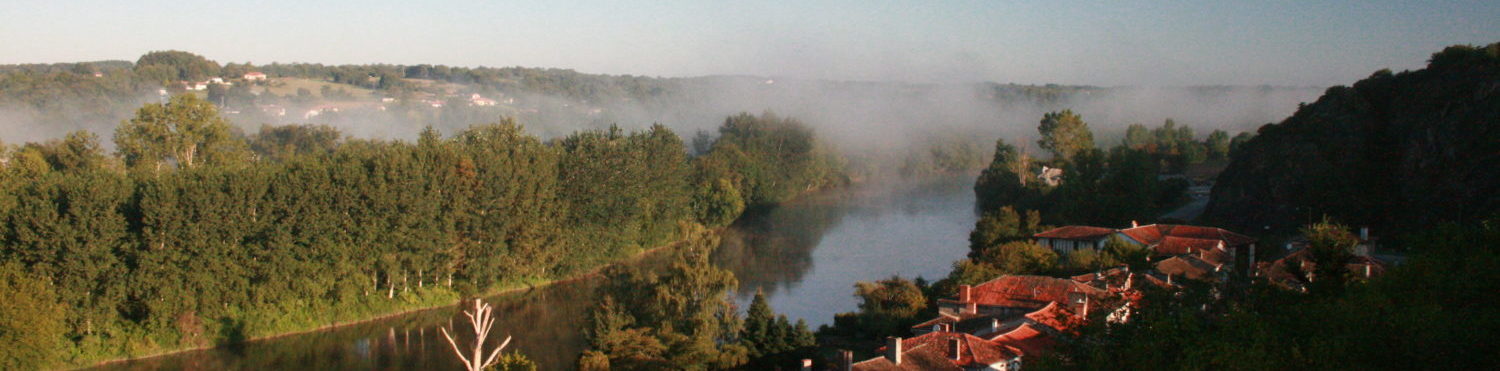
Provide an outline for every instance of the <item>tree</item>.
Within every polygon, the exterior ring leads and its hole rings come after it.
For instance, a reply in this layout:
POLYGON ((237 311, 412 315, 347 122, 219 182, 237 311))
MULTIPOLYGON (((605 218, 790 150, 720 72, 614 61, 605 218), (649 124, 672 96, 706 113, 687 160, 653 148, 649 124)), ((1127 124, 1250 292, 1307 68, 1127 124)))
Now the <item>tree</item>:
MULTIPOLYGON (((1310 259, 1314 264, 1312 279, 1310 289, 1315 292, 1326 293, 1341 293, 1350 273, 1346 265, 1353 256, 1353 250, 1360 241, 1344 226, 1333 222, 1325 217, 1323 221, 1304 227, 1301 232, 1309 240, 1308 251, 1310 259)), ((1288 268, 1299 269, 1297 265, 1293 264, 1288 268)))
POLYGON ((810 357, 815 343, 813 335, 807 328, 805 322, 799 320, 796 325, 791 324, 785 315, 777 315, 770 306, 763 292, 759 288, 747 312, 740 338, 749 352, 751 363, 746 366, 752 369, 768 369, 783 366, 798 359, 810 357))
POLYGON ((138 110, 135 118, 121 124, 115 134, 115 142, 119 152, 125 158, 127 165, 132 167, 151 166, 158 170, 165 164, 173 163, 182 168, 191 168, 204 162, 221 164, 234 162, 243 158, 244 143, 235 137, 228 122, 219 116, 213 105, 190 94, 176 95, 166 104, 148 104, 138 110))
POLYGON ((1068 110, 1046 113, 1041 121, 1038 129, 1041 135, 1038 145, 1042 148, 1051 152, 1055 158, 1064 161, 1071 161, 1075 154, 1095 147, 1092 134, 1087 125, 1080 116, 1068 110))
POLYGON ((456 355, 469 371, 479 371, 484 370, 498 363, 500 352, 508 345, 512 338, 508 336, 486 356, 484 344, 488 338, 489 333, 493 328, 494 320, 491 306, 479 299, 474 299, 474 307, 473 311, 464 310, 463 314, 468 318, 475 335, 472 356, 466 356, 457 343, 449 333, 446 327, 440 329, 442 334, 452 347, 456 355))
POLYGON ((332 153, 343 136, 339 130, 331 126, 323 125, 304 124, 277 126, 263 125, 258 133, 250 140, 250 148, 259 155, 269 159, 286 160, 298 155, 323 154, 332 153))
POLYGON ((1208 157, 1211 159, 1220 159, 1227 158, 1230 152, 1231 144, 1229 134, 1222 130, 1215 130, 1204 140, 1208 150, 1208 157))
POLYGON ((62 348, 63 320, 66 308, 58 303, 47 282, 27 274, 19 264, 3 263, 0 267, 0 296, 5 299, 0 301, 0 369, 15 370, 44 369, 55 364, 62 348))
POLYGON ((1002 206, 1019 204, 1033 194, 1027 186, 1037 184, 1031 180, 1035 178, 1030 169, 1030 159, 1026 154, 1007 143, 1002 138, 996 141, 993 158, 987 168, 982 171, 974 186, 978 206, 980 210, 997 210, 1002 206))
POLYGON ((1126 147, 1133 149, 1145 149, 1155 143, 1149 131, 1144 125, 1137 123, 1130 124, 1126 131, 1126 136, 1123 143, 1126 147))
POLYGON ((1024 213, 1018 213, 1012 206, 1004 206, 1000 210, 986 213, 976 222, 975 228, 970 235, 970 246, 972 253, 977 254, 994 247, 1010 242, 1029 239, 1036 233, 1040 233, 1040 213, 1035 210, 1028 210, 1024 213))
POLYGON ((1126 241, 1118 235, 1111 235, 1105 242, 1104 246, 1101 250, 1104 256, 1114 265, 1123 264, 1128 266, 1134 272, 1143 272, 1148 271, 1151 267, 1149 260, 1151 253, 1150 247, 1142 245, 1130 243, 1126 241))
POLYGON ((887 279, 872 282, 860 281, 855 284, 855 296, 860 299, 858 318, 864 332, 876 334, 893 334, 903 330, 918 318, 919 314, 927 307, 928 301, 921 288, 909 280, 894 276, 887 279))
POLYGON ((742 323, 728 296, 738 282, 732 273, 709 263, 707 246, 690 246, 678 252, 668 268, 661 270, 650 270, 639 267, 621 267, 610 270, 605 284, 598 289, 600 302, 590 314, 589 336, 591 348, 608 356, 610 366, 630 369, 671 367, 724 369, 739 366, 748 361, 748 349, 737 338, 741 333, 742 323))
POLYGON ((1240 151, 1241 148, 1253 138, 1254 138, 1255 134, 1248 132, 1241 132, 1233 137, 1230 143, 1229 152, 1228 151, 1229 156, 1233 156, 1240 151))
POLYGON ((170 73, 171 78, 184 81, 198 81, 219 75, 221 67, 216 63, 196 54, 180 51, 171 50, 167 51, 154 51, 141 56, 134 65, 136 71, 152 68, 163 68, 170 73))
POLYGON ((978 262, 996 267, 1001 272, 1005 274, 1044 274, 1057 270, 1058 255, 1050 249, 1029 241, 1018 240, 1007 243, 980 253, 978 262))
POLYGON ((68 133, 62 140, 52 140, 43 144, 29 143, 22 147, 20 152, 33 152, 47 163, 53 171, 75 171, 101 168, 111 160, 101 149, 96 135, 88 131, 81 130, 68 133))

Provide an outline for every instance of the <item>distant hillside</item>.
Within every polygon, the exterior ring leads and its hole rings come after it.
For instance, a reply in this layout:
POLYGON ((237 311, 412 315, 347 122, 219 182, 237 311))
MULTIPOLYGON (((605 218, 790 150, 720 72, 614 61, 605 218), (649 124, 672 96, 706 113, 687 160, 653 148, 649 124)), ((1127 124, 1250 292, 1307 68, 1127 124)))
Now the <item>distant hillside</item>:
POLYGON ((1282 123, 1263 126, 1256 137, 1242 148, 1219 178, 1203 218, 1232 229, 1285 231, 1327 215, 1344 223, 1373 226, 1388 233, 1412 231, 1446 221, 1467 221, 1493 216, 1500 210, 1500 111, 1500 42, 1483 47, 1453 46, 1433 55, 1426 69, 1396 73, 1383 69, 1349 87, 1332 87, 1314 103, 1301 107, 1282 123))

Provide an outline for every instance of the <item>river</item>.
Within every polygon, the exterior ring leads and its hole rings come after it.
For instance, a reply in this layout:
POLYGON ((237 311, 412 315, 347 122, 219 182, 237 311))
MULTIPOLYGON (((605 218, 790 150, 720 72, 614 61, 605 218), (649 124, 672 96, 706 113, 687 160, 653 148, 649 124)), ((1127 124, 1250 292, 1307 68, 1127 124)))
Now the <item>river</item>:
MULTIPOLYGON (((876 280, 892 276, 942 278, 967 251, 967 235, 976 218, 973 211, 972 177, 954 177, 931 181, 894 184, 869 184, 811 195, 778 207, 748 215, 726 231, 712 261, 733 271, 741 283, 735 298, 743 310, 757 289, 765 291, 773 308, 794 320, 803 319, 813 327, 830 323, 835 313, 854 311, 858 301, 852 296, 854 282, 876 280)), ((108 364, 96 369, 115 370, 185 369, 190 370, 252 369, 288 369, 437 370, 462 368, 437 328, 463 319, 456 306, 427 310, 354 325, 254 341, 239 345, 108 364)), ((582 332, 596 282, 586 278, 489 298, 497 315, 496 333, 515 336, 510 348, 522 352, 545 370, 571 369, 585 344, 582 332)), ((638 258, 633 264, 658 264, 667 253, 638 258)))

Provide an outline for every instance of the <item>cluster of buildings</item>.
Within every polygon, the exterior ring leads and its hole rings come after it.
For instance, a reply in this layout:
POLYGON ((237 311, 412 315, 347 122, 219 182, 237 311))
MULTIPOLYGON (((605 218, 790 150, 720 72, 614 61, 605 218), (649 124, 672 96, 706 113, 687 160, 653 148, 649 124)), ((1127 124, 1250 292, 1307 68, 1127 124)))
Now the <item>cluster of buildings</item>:
POLYGON ((911 327, 912 338, 891 337, 879 350, 881 356, 857 362, 845 359, 846 370, 1019 370, 1026 361, 1043 355, 1074 336, 1093 312, 1104 311, 1109 321, 1126 322, 1131 308, 1140 298, 1138 285, 1168 285, 1163 281, 1130 272, 1122 267, 1111 271, 1070 278, 1023 275, 1006 275, 978 285, 961 285, 956 296, 938 300, 939 313, 937 317, 911 327))
MULTIPOLYGON (((864 371, 889 370, 1018 370, 1027 362, 1051 351, 1059 344, 1069 341, 1095 312, 1108 323, 1126 323, 1140 305, 1142 287, 1180 288, 1183 279, 1217 282, 1227 281, 1229 273, 1243 268, 1246 273, 1292 289, 1304 289, 1303 283, 1313 278, 1304 275, 1312 271, 1305 241, 1288 243, 1280 258, 1258 263, 1254 262, 1256 239, 1219 228, 1173 224, 1132 225, 1128 228, 1109 228, 1086 226, 1064 226, 1033 235, 1037 243, 1063 255, 1084 249, 1101 250, 1110 239, 1150 249, 1151 271, 1135 272, 1124 266, 1066 278, 1028 275, 1005 275, 975 286, 962 285, 953 297, 938 300, 939 316, 911 327, 911 338, 891 337, 877 351, 882 355, 855 363, 850 352, 841 352, 840 369, 864 371)), ((1385 271, 1385 263, 1369 254, 1373 244, 1366 229, 1360 231, 1361 244, 1348 264, 1351 274, 1370 278, 1385 271)))

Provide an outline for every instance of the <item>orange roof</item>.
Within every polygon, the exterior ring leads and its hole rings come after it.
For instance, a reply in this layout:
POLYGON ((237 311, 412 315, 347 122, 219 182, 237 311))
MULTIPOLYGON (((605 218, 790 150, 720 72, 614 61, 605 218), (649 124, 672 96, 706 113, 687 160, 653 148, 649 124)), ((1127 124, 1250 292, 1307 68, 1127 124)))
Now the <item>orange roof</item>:
POLYGON ((1058 345, 1057 339, 1045 332, 1041 331, 1029 324, 1025 324, 1007 333, 994 337, 991 341, 997 344, 1005 346, 1009 348, 1019 350, 1019 353, 1024 356, 1034 356, 1046 353, 1058 345))
POLYGON ((1120 232, 1139 242, 1150 245, 1161 243, 1163 239, 1171 237, 1187 238, 1209 240, 1224 240, 1227 246, 1235 246, 1247 244, 1254 242, 1253 238, 1219 228, 1187 225, 1153 224, 1120 230, 1120 232))
POLYGON ((1088 240, 1105 237, 1115 232, 1113 229, 1088 226, 1065 226, 1035 234, 1034 237, 1041 238, 1071 239, 1076 240, 1088 240))
POLYGON ((1121 230, 1120 232, 1138 242, 1149 245, 1157 243, 1164 237, 1161 229, 1156 225, 1146 225, 1148 226, 1143 226, 1121 230))
POLYGON ((1025 315, 1026 318, 1038 323, 1059 331, 1067 331, 1080 326, 1084 325, 1084 320, 1060 305, 1056 302, 1052 302, 1045 307, 1032 312, 1025 315))
MULTIPOLYGON (((971 300, 979 305, 989 306, 1043 308, 1051 302, 1068 303, 1068 293, 1081 292, 1092 297, 1104 294, 1103 290, 1068 279, 1027 275, 1006 275, 973 287, 971 291, 971 300)), ((948 301, 957 301, 955 298, 948 301)))
POLYGON ((1185 237, 1167 236, 1153 247, 1153 252, 1158 255, 1174 255, 1189 254, 1205 250, 1214 249, 1218 247, 1221 241, 1213 239, 1205 239, 1185 237))
MULTIPOLYGON (((1020 355, 1016 352, 997 344, 969 334, 948 332, 935 332, 901 340, 902 356, 903 362, 898 366, 885 357, 877 357, 854 364, 852 370, 929 370, 960 369, 1005 362, 1020 355), (959 346, 958 359, 949 358, 955 338, 959 346)), ((888 348, 883 347, 877 350, 883 354, 888 348)))
MULTIPOLYGON (((1298 277, 1288 268, 1288 264, 1296 264, 1301 267, 1304 273, 1313 271, 1316 267, 1316 263, 1311 260, 1310 252, 1305 248, 1300 248, 1278 259, 1268 262, 1260 262, 1255 265, 1261 276, 1273 282, 1289 286, 1300 285, 1302 280, 1298 277)), ((1368 266, 1370 276, 1380 275, 1386 272, 1386 263, 1382 260, 1370 257, 1357 255, 1351 257, 1346 263, 1346 268, 1352 273, 1358 276, 1363 276, 1368 266)))
POLYGON ((1212 278, 1212 274, 1216 272, 1215 266, 1196 257, 1191 255, 1182 255, 1166 259, 1156 263, 1156 270, 1160 273, 1165 274, 1202 280, 1208 278, 1212 278))

